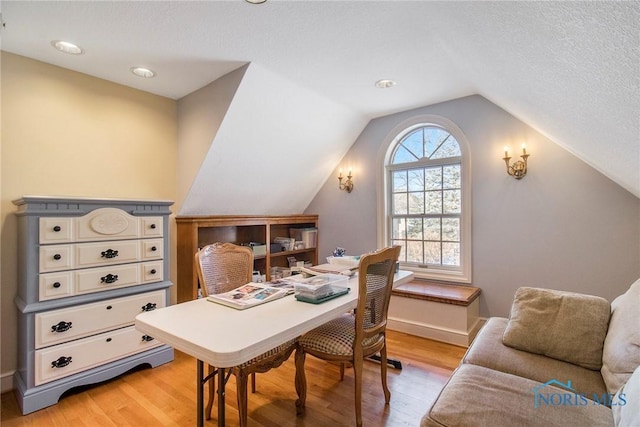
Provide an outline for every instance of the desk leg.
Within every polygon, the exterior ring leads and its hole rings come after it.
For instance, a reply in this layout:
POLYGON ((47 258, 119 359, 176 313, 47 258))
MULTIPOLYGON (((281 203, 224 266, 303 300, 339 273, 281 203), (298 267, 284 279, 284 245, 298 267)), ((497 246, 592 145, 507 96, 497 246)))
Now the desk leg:
POLYGON ((217 389, 218 397, 218 427, 225 427, 225 395, 226 375, 225 368, 218 368, 218 391, 217 389))
POLYGON ((197 360, 197 427, 204 427, 204 412, 203 403, 204 393, 203 391, 204 387, 203 364, 202 360, 197 360))

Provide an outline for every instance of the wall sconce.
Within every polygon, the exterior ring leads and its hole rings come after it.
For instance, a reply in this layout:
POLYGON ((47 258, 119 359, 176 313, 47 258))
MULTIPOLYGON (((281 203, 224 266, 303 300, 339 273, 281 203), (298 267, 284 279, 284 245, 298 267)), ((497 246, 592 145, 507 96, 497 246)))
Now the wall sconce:
POLYGON ((353 190, 353 186, 354 186, 352 179, 352 173, 350 169, 349 172, 344 183, 342 182, 343 178, 342 173, 342 169, 340 169, 339 176, 338 175, 339 185, 339 189, 347 191, 349 193, 353 190))
POLYGON ((526 151, 526 145, 522 143, 522 155, 520 156, 523 160, 518 160, 510 165, 510 158, 508 152, 508 147, 504 146, 504 151, 505 157, 502 159, 505 161, 508 174, 516 179, 522 179, 526 175, 527 171, 527 160, 529 156, 526 151))

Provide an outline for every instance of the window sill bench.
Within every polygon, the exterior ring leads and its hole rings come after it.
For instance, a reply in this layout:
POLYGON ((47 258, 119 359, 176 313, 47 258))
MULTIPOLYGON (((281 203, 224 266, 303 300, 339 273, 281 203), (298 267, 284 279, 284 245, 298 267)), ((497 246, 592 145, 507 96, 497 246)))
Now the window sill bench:
POLYGON ((479 296, 482 289, 471 286, 443 284, 417 279, 397 287, 392 292, 388 318, 388 328, 419 336, 466 347, 470 344, 483 323, 479 315, 479 296))

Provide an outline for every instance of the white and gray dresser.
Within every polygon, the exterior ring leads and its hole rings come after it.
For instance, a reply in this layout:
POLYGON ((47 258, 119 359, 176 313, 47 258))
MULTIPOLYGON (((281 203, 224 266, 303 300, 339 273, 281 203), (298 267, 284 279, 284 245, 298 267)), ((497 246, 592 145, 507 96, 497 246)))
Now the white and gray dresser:
POLYGON ((14 377, 14 386, 23 415, 57 403, 62 394, 74 387, 98 383, 122 374, 140 365, 157 366, 173 360, 173 349, 134 329, 134 318, 139 313, 168 305, 171 283, 169 273, 169 229, 170 201, 25 196, 13 202, 17 206, 18 240, 18 293, 15 299, 18 310, 18 368, 14 377))

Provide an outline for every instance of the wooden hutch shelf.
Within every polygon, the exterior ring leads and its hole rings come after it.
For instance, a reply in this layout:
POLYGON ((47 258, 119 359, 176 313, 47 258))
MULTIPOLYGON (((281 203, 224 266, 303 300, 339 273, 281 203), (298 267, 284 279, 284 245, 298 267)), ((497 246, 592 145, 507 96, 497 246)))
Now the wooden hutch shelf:
POLYGON ((242 216, 221 215, 217 216, 176 216, 177 232, 177 302, 183 302, 196 299, 198 294, 198 282, 195 264, 195 254, 200 247, 217 242, 229 242, 238 244, 252 242, 266 243, 266 255, 258 255, 254 257, 254 270, 258 270, 269 278, 269 270, 274 266, 288 267, 287 256, 294 256, 299 261, 306 261, 316 265, 318 261, 317 246, 317 238, 315 247, 289 251, 271 252, 270 245, 276 237, 289 237, 289 228, 318 228, 318 215, 251 216, 247 215, 242 216))

